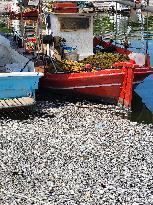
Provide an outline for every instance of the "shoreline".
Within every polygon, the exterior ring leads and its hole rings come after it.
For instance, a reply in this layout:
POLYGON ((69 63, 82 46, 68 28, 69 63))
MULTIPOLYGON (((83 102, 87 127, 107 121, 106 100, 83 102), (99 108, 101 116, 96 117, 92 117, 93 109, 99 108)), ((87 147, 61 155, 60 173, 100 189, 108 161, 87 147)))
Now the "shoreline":
POLYGON ((0 120, 1 138, 1 166, 0 179, 2 188, 1 191, 1 203, 4 205, 18 203, 24 205, 31 204, 76 205, 125 204, 150 204, 153 202, 151 184, 152 173, 153 169, 150 165, 153 155, 152 151, 153 139, 153 126, 141 124, 124 119, 112 113, 117 110, 115 106, 110 106, 100 105, 95 107, 90 103, 83 104, 79 103, 59 102, 53 102, 45 101, 43 102, 37 102, 39 110, 44 113, 44 116, 23 120, 0 120))

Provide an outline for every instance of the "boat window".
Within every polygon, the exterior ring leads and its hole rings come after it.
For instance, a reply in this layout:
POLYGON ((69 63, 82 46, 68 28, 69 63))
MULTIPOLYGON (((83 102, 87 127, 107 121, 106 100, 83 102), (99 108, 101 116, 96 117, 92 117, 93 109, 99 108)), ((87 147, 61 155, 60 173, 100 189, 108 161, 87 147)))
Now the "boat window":
POLYGON ((60 24, 60 29, 66 31, 76 30, 83 29, 88 29, 89 27, 89 19, 88 17, 84 18, 67 17, 61 18, 61 17, 59 18, 60 24))

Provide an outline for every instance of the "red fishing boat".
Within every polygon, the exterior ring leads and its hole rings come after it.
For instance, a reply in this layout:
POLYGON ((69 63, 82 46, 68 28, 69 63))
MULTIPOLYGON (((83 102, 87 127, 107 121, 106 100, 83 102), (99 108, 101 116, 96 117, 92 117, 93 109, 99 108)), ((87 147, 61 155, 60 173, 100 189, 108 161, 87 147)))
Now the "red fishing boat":
MULTIPOLYGON (((64 92, 72 94, 71 93, 93 97, 101 98, 105 100, 110 100, 114 102, 119 103, 128 108, 131 108, 132 93, 134 86, 140 83, 149 75, 153 73, 153 70, 150 65, 150 59, 148 54, 141 56, 144 63, 140 63, 131 55, 133 55, 132 51, 113 45, 115 49, 115 52, 127 56, 132 56, 129 61, 130 62, 118 62, 113 64, 113 68, 104 69, 98 70, 94 72, 88 71, 89 72, 67 73, 63 73, 56 71, 55 73, 51 73, 48 69, 44 71, 44 76, 40 79, 40 84, 42 88, 48 89, 52 90, 50 92, 56 91, 56 93, 64 92)), ((105 48, 110 47, 110 43, 104 41, 100 38, 92 38, 93 32, 92 21, 93 23, 93 15, 88 13, 89 14, 67 13, 63 13, 53 12, 50 16, 50 20, 51 30, 55 36, 59 36, 66 39, 67 44, 71 46, 75 45, 81 59, 85 58, 90 55, 93 55, 93 46, 100 44, 105 48), (73 21, 73 24, 70 22, 73 21)), ((141 57, 138 54, 137 57, 141 57)))
MULTIPOLYGON (((94 72, 67 73, 51 73, 47 70, 44 70, 44 77, 40 80, 42 88, 49 89, 52 91, 56 91, 56 93, 67 93, 79 95, 89 96, 93 98, 101 98, 105 101, 112 102, 116 102, 128 108, 131 106, 132 94, 133 88, 144 80, 148 75, 153 74, 153 70, 150 66, 149 56, 148 54, 145 66, 139 66, 133 59, 129 62, 120 62, 113 64, 113 68, 107 69, 102 70, 94 72)), ((132 52, 127 50, 123 48, 117 47, 115 46, 117 52, 122 54, 125 53, 125 55, 132 53, 132 52)), ((104 47, 107 47, 108 43, 103 41, 104 47)))
POLYGON ((57 92, 62 91, 64 94, 64 91, 71 94, 76 94, 99 98, 101 98, 106 101, 118 102, 126 106, 126 107, 130 107, 131 105, 132 92, 133 74, 133 66, 130 62, 129 64, 125 62, 123 68, 121 69, 111 69, 103 70, 95 72, 89 72, 71 73, 67 74, 63 73, 58 73, 52 74, 48 72, 44 71, 44 77, 41 78, 41 87, 44 88, 52 90, 57 92))

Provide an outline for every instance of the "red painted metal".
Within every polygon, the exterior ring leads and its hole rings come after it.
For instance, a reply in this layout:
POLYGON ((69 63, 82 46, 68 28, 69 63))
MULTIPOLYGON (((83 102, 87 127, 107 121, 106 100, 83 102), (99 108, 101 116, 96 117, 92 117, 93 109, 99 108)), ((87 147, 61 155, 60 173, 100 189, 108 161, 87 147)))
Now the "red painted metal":
MULTIPOLYGON (((37 18, 38 16, 38 9, 32 9, 34 10, 24 12, 22 13, 22 17, 25 18, 33 17, 37 18)), ((21 12, 17 13, 13 11, 12 10, 9 14, 11 19, 17 19, 15 18, 20 19, 21 19, 21 13, 19 13, 21 12)))
POLYGON ((31 11, 27 11, 23 12, 23 18, 26 17, 38 17, 38 13, 39 15, 38 9, 32 9, 31 11))
POLYGON ((141 4, 142 2, 142 0, 135 0, 134 2, 137 4, 141 4))
POLYGON ((35 37, 27 37, 26 40, 26 42, 31 42, 36 43, 37 42, 37 38, 35 37))
POLYGON ((125 73, 123 83, 121 89, 120 95, 118 99, 118 103, 119 103, 127 108, 130 108, 131 106, 132 97, 133 85, 134 74, 134 70, 137 65, 134 64, 129 62, 119 62, 121 63, 116 63, 112 66, 123 66, 124 72, 125 73))
POLYGON ((127 55, 128 55, 133 52, 128 50, 114 45, 109 42, 106 42, 101 39, 99 39, 99 41, 95 39, 94 41, 97 42, 95 41, 99 42, 99 44, 103 46, 105 48, 109 47, 111 45, 115 47, 116 48, 116 52, 120 54, 127 55))
POLYGON ((57 3, 53 3, 53 11, 56 13, 77 13, 78 12, 77 5, 75 2, 55 2, 57 3))

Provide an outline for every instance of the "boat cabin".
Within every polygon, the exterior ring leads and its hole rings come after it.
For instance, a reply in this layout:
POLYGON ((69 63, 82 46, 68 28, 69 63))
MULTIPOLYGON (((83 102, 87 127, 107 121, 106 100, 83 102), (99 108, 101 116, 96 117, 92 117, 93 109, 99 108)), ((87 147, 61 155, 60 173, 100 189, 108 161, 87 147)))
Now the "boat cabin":
POLYGON ((63 48, 63 54, 67 56, 67 58, 74 60, 81 60, 85 58, 90 55, 93 55, 93 13, 77 13, 79 12, 72 13, 52 12, 50 15, 50 24, 49 33, 53 33, 52 34, 55 38, 58 37, 64 39, 63 48))

